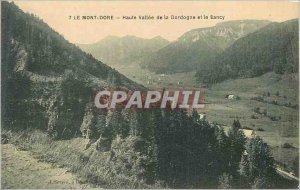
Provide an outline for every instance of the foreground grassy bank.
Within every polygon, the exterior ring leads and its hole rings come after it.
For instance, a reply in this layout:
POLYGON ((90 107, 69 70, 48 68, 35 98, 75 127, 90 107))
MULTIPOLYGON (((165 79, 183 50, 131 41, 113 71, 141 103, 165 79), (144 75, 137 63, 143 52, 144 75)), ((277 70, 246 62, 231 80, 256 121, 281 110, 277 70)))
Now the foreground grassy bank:
MULTIPOLYGON (((148 185, 136 175, 143 171, 138 171, 139 167, 138 159, 135 159, 135 153, 130 151, 124 152, 119 152, 115 155, 111 155, 111 152, 97 152, 93 146, 86 148, 88 141, 87 139, 79 138, 75 138, 68 140, 53 140, 43 132, 35 130, 33 131, 14 132, 5 130, 2 130, 2 134, 8 137, 8 143, 15 145, 20 150, 25 150, 31 152, 34 158, 40 161, 50 163, 59 168, 65 168, 67 172, 70 172, 75 175, 79 184, 87 184, 92 188, 163 188, 163 184, 158 184, 148 185), (128 161, 128 165, 125 167, 133 167, 130 171, 123 168, 124 167, 124 155, 132 159, 128 161)), ((117 146, 122 145, 121 138, 118 142, 113 142, 117 146)), ((19 180, 13 176, 6 176, 6 178, 13 178, 18 183, 19 180)), ((34 172, 27 175, 33 176, 39 179, 40 175, 35 176, 34 172)))
POLYGON ((75 176, 66 169, 58 167, 50 163, 42 162, 37 159, 32 157, 31 152, 20 149, 12 144, 1 144, 2 155, 2 160, 1 185, 2 189, 41 189, 80 189, 89 188, 89 186, 85 184, 79 184, 77 181, 75 176))

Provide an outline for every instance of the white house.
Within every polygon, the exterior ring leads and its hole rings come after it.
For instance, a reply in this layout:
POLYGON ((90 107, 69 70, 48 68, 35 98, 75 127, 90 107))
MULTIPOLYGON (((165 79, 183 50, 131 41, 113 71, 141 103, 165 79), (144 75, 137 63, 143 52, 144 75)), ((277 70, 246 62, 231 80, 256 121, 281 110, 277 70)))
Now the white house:
POLYGON ((199 113, 199 119, 201 120, 205 120, 206 116, 207 115, 203 114, 199 113))
POLYGON ((255 137, 256 135, 254 130, 244 129, 239 129, 243 131, 246 137, 246 138, 250 139, 255 137))
POLYGON ((231 100, 235 99, 235 95, 231 94, 229 94, 225 96, 227 99, 231 100))

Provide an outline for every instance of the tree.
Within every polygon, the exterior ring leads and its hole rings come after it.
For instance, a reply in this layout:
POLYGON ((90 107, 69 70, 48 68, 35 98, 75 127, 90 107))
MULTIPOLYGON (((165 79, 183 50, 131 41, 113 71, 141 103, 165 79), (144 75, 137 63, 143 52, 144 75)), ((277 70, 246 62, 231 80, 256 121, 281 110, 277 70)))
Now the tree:
POLYGON ((122 113, 122 106, 116 106, 116 107, 112 112, 112 114, 108 124, 108 130, 114 131, 113 132, 113 137, 117 136, 115 135, 119 135, 123 138, 124 138, 129 135, 129 121, 125 119, 123 114, 122 113))
POLYGON ((230 147, 229 140, 224 131, 224 129, 218 126, 214 126, 215 130, 216 143, 215 148, 214 150, 217 156, 216 155, 217 163, 219 168, 218 169, 219 172, 223 172, 228 170, 229 158, 230 158, 229 153, 230 147))
POLYGON ((295 175, 299 176, 299 155, 294 159, 293 164, 293 171, 295 174, 295 175))
POLYGON ((229 174, 230 174, 234 177, 236 177, 238 174, 239 165, 241 158, 241 156, 245 149, 245 146, 246 138, 243 131, 239 129, 241 129, 241 125, 239 121, 240 120, 234 120, 233 124, 229 131, 228 135, 229 145, 229 160, 230 158, 229 165, 229 174))
POLYGON ((221 189, 230 189, 232 188, 231 183, 232 177, 227 174, 228 173, 224 173, 219 177, 218 188, 221 189))
POLYGON ((246 150, 241 160, 241 167, 240 171, 242 176, 244 176, 253 187, 260 188, 268 188, 272 187, 273 180, 276 175, 276 172, 273 158, 271 155, 270 149, 267 144, 263 142, 261 138, 257 136, 257 137, 250 139, 246 146, 246 150))
POLYGON ((119 74, 118 75, 117 71, 113 70, 109 70, 107 77, 107 83, 112 87, 119 87, 121 84, 121 82, 119 74))

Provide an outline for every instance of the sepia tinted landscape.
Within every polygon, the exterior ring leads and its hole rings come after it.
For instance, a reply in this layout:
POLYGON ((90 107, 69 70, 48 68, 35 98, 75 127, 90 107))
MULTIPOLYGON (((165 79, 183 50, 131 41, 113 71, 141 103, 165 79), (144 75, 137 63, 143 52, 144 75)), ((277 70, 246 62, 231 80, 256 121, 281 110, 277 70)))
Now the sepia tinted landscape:
POLYGON ((38 16, 18 8, 18 3, 1 1, 1 188, 6 189, 66 189, 74 188, 163 189, 167 188, 200 189, 299 189, 299 22, 297 17, 279 22, 262 19, 224 20, 212 26, 194 28, 186 31, 175 40, 167 39, 160 35, 148 38, 126 34, 122 36, 108 35, 92 43, 72 43, 38 16), (96 92, 110 88, 145 91, 160 89, 204 89, 205 109, 199 110, 177 109, 127 109, 121 105, 114 109, 99 110, 94 107, 94 97, 96 92))

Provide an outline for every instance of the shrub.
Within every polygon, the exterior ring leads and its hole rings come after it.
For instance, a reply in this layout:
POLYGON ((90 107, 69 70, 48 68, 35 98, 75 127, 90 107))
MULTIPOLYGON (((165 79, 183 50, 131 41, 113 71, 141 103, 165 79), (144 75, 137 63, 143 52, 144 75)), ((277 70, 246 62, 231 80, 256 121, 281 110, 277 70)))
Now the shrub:
POLYGON ((259 96, 251 98, 251 100, 255 100, 260 102, 264 102, 264 101, 263 97, 259 96))
POLYGON ((265 116, 267 116, 267 111, 268 110, 264 109, 262 114, 265 116))
POLYGON ((299 105, 298 107, 298 104, 294 104, 293 106, 291 102, 287 102, 284 104, 285 107, 289 107, 293 109, 298 109, 299 105))
POLYGON ((287 107, 291 107, 292 106, 291 102, 290 102, 283 104, 287 107))
POLYGON ((260 109, 261 108, 257 107, 255 109, 254 107, 254 112, 258 114, 260 114, 260 109))
POLYGON ((296 148, 294 146, 288 143, 284 143, 282 146, 282 148, 296 148))
POLYGON ((298 104, 296 104, 290 107, 294 108, 292 109, 298 109, 299 108, 298 104))
POLYGON ((258 119, 258 117, 256 115, 252 114, 251 117, 251 119, 258 119))
POLYGON ((268 117, 273 121, 279 121, 281 118, 281 116, 275 116, 269 115, 268 117))
POLYGON ((257 131, 266 131, 264 129, 260 128, 258 128, 257 131))

